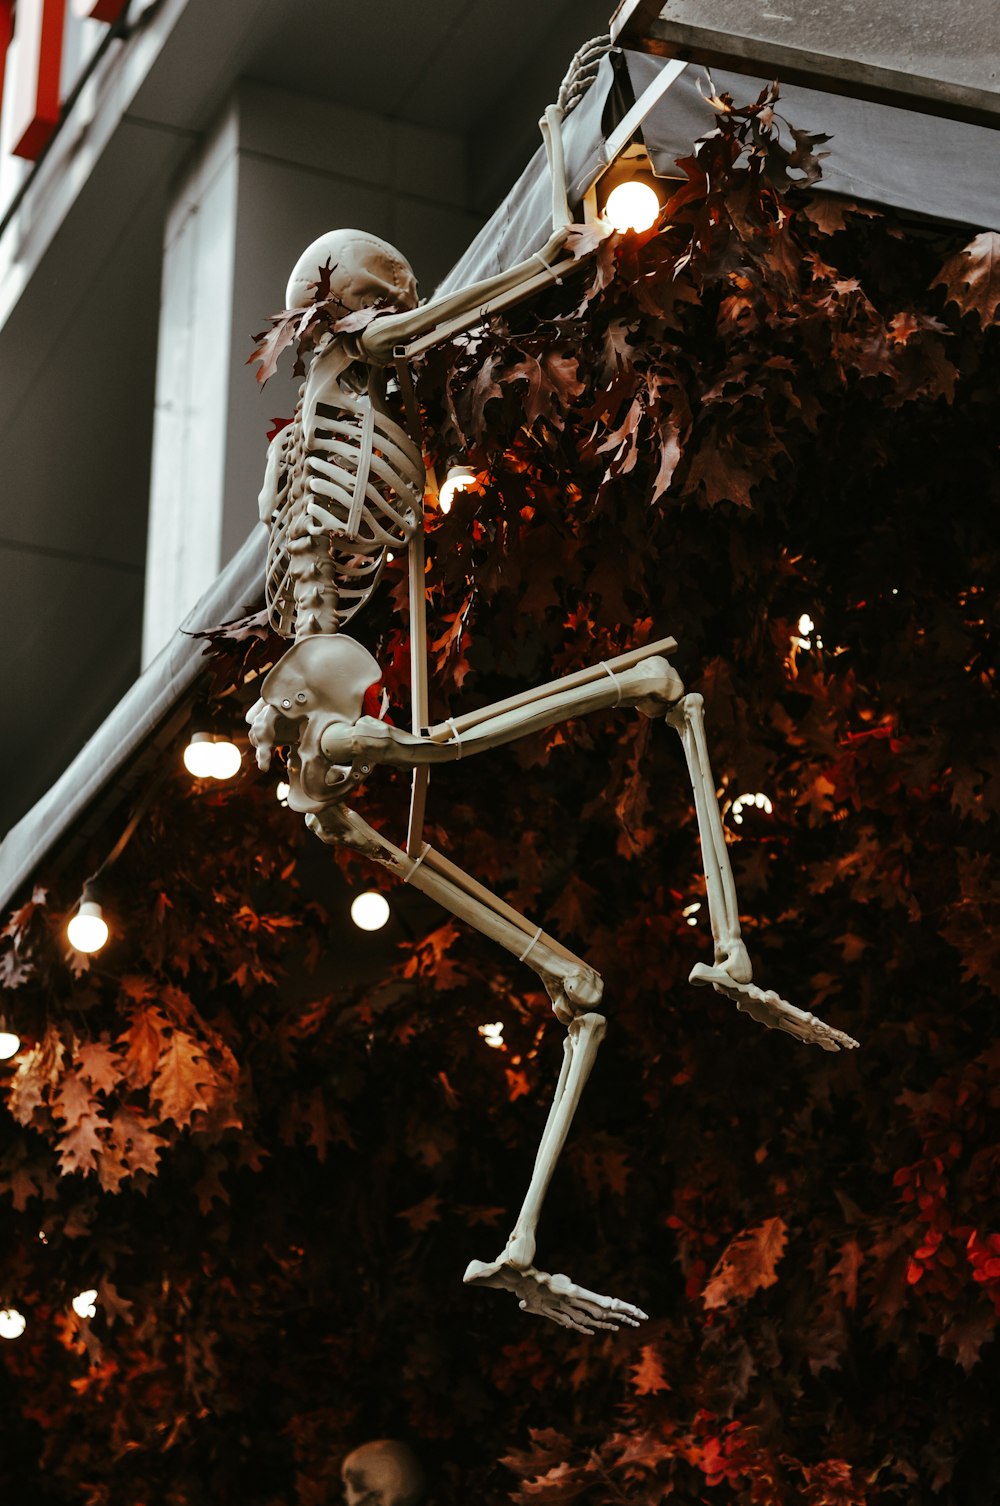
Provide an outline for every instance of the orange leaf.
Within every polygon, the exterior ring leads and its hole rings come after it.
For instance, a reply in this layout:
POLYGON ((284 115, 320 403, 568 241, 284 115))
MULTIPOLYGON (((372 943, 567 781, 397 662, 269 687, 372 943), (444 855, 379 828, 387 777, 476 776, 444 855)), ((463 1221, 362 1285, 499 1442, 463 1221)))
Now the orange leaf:
POLYGON ((632 1367, 630 1380, 634 1390, 639 1395, 649 1395, 671 1389, 663 1372, 662 1363, 654 1345, 644 1345, 641 1350, 640 1361, 632 1367))
POLYGON ((702 1293, 705 1307, 711 1309, 721 1307, 730 1301, 748 1298, 758 1291, 773 1286, 777 1282, 776 1266, 784 1251, 787 1240, 787 1228, 782 1218, 775 1216, 740 1233, 727 1245, 702 1293))

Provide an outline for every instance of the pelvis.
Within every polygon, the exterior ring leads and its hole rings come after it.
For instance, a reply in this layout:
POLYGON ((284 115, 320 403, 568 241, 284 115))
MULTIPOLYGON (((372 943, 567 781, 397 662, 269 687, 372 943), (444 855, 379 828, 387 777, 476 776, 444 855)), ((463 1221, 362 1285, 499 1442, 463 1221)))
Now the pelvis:
POLYGON ((311 636, 295 643, 263 680, 260 696, 271 713, 271 731, 275 742, 286 741, 292 745, 289 756, 289 808, 306 813, 316 813, 336 799, 335 788, 342 784, 345 796, 352 782, 352 768, 333 765, 322 755, 321 742, 324 731, 333 724, 352 725, 362 716, 366 690, 382 681, 382 672, 376 660, 361 644, 344 634, 311 636))

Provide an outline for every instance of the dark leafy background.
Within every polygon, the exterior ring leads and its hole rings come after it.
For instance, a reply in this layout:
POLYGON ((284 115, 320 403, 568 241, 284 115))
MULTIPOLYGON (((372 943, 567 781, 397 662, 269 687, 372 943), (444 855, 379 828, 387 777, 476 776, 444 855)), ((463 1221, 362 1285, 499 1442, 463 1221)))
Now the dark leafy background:
MULTIPOLYGON (((677 738, 631 712, 596 717, 445 771, 432 785, 432 839, 583 952, 605 975, 611 1027, 542 1223, 541 1263, 639 1303, 653 1315, 642 1333, 582 1339, 522 1316, 504 1295, 461 1288, 464 1262, 497 1254, 522 1192, 559 1058, 560 1030, 526 969, 403 893, 395 942, 351 940, 340 916, 349 888, 382 880, 331 859, 252 771, 215 793, 172 775, 110 877, 113 940, 91 965, 68 963, 60 926, 100 848, 39 886, 7 923, 0 962, 6 1012, 27 1043, 5 1076, 0 1173, 0 1298, 27 1314, 27 1333, 2 1345, 3 1499, 89 1506, 317 1506, 335 1499, 342 1452, 371 1435, 406 1436, 427 1463, 434 1502, 976 1506, 996 1500, 996 1313, 1000 1304, 996 1009, 1000 890, 991 863, 1000 791, 993 611, 997 594, 998 244, 810 195, 817 140, 779 147, 767 99, 719 118, 653 233, 610 240, 546 297, 426 358, 418 389, 441 464, 460 453, 481 479, 429 533, 436 714, 446 715, 668 632, 678 637, 677 667, 706 697, 716 772, 726 798, 762 790, 774 807, 727 823, 757 979, 861 1038, 857 1054, 829 1056, 758 1027, 684 980, 709 946, 695 829, 677 738), (88 1285, 100 1291, 96 1318, 75 1319, 68 1299, 88 1285), (505 1048, 489 1050, 477 1026, 500 1019, 505 1048)), ((256 621, 214 635, 214 691, 233 726, 279 646, 256 621)), ((361 628, 386 669, 397 720, 408 717, 402 564, 361 628)), ((365 816, 398 832, 406 788, 388 774, 364 793, 365 816)))

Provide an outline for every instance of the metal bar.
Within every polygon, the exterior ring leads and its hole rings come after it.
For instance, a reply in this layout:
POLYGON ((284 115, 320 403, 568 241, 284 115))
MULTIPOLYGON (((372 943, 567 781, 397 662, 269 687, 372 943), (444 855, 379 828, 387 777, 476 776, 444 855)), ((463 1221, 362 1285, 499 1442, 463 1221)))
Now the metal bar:
POLYGON ((666 63, 658 75, 637 100, 604 143, 602 155, 608 164, 612 163, 627 145, 632 136, 665 93, 687 67, 687 61, 675 59, 666 63))
MULTIPOLYGON (((429 693, 427 659, 424 528, 424 510, 422 502, 419 523, 408 549, 408 588, 410 611, 411 730, 418 736, 429 717, 429 693)), ((420 853, 429 779, 429 768, 414 768, 411 780, 411 795, 406 844, 407 855, 414 858, 420 853)), ((395 367, 410 434, 422 445, 422 427, 411 375, 406 363, 400 360, 395 367)), ((439 492, 433 465, 426 465, 425 486, 436 497, 439 492)))
POLYGON ((641 20, 650 8, 637 2, 620 8, 619 44, 651 55, 735 71, 931 116, 942 117, 994 129, 1000 128, 1000 93, 890 67, 870 64, 859 59, 789 45, 764 37, 754 37, 658 17, 641 20))
POLYGON ((658 20, 666 0, 622 0, 614 12, 609 23, 609 31, 612 43, 616 46, 641 50, 641 42, 651 25, 658 20))
POLYGON ((613 672, 630 668, 657 654, 668 654, 677 648, 676 639, 669 637, 651 643, 595 665, 586 667, 561 678, 519 693, 504 700, 429 728, 426 733, 432 741, 447 741, 453 738, 457 730, 460 735, 494 716, 532 704, 556 692, 577 688, 600 680, 606 673, 605 666, 613 672))

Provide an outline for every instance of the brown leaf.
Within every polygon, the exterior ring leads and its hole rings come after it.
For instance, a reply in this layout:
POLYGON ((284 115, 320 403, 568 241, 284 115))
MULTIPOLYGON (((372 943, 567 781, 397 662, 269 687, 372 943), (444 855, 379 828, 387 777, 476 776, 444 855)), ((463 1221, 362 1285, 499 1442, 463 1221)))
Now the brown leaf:
POLYGON ((982 328, 995 323, 1000 301, 1000 233, 993 231, 982 231, 964 248, 946 262, 930 286, 946 288, 946 303, 955 303, 963 314, 973 314, 982 328))
POLYGON ((702 1296, 705 1307, 711 1309, 721 1307, 733 1300, 745 1300, 759 1290, 768 1288, 777 1282, 776 1266, 784 1251, 787 1240, 787 1228, 781 1216, 768 1219, 742 1232, 731 1241, 717 1263, 704 1289, 702 1296))
POLYGON ((168 1043, 162 1052, 151 1088, 151 1101, 159 1107, 161 1118, 171 1120, 182 1128, 189 1124, 195 1112, 208 1110, 210 1100, 204 1094, 204 1088, 214 1085, 214 1074, 205 1059, 201 1045, 184 1031, 174 1030, 168 1043))
POLYGON ((439 1209, 442 1202, 441 1197, 436 1194, 432 1194, 419 1203, 398 1213, 397 1217, 405 1220, 414 1232, 424 1232, 433 1223, 440 1221, 439 1209))
POLYGON ((119 1042, 126 1046, 125 1069, 128 1080, 136 1087, 145 1087, 152 1081, 163 1043, 164 1032, 170 1027, 167 1018, 155 1005, 140 1005, 133 1015, 129 1028, 119 1038, 119 1042))
POLYGON ((80 1072, 84 1079, 96 1090, 109 1093, 115 1090, 121 1083, 121 1059, 105 1035, 100 1040, 86 1042, 79 1045, 76 1054, 80 1072))
POLYGON ((157 1174, 160 1151, 167 1146, 168 1141, 154 1131, 136 1113, 123 1109, 115 1113, 111 1120, 111 1142, 122 1157, 130 1172, 142 1171, 152 1175, 157 1174))
POLYGON ((68 1126, 66 1133, 59 1139, 58 1152, 61 1171, 64 1175, 77 1171, 87 1173, 97 1168, 99 1157, 104 1148, 99 1131, 107 1127, 107 1121, 95 1111, 81 1116, 68 1126))

